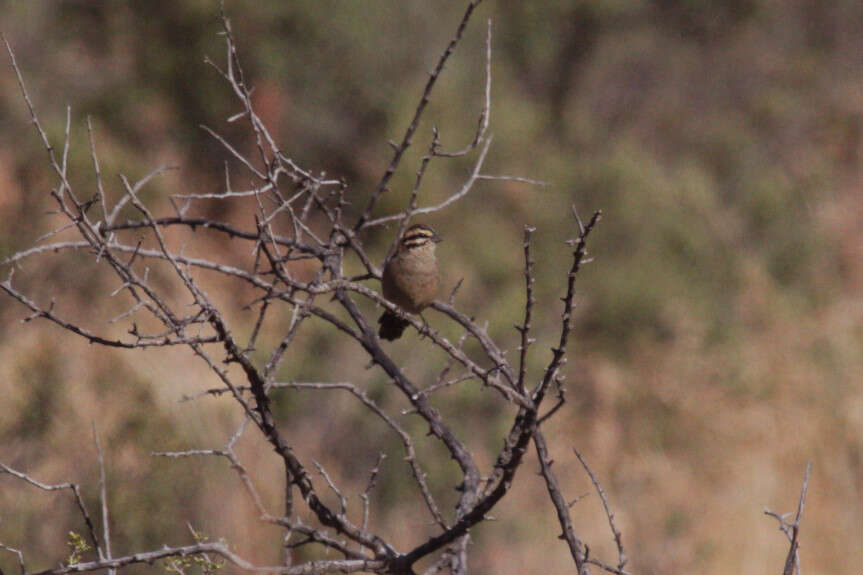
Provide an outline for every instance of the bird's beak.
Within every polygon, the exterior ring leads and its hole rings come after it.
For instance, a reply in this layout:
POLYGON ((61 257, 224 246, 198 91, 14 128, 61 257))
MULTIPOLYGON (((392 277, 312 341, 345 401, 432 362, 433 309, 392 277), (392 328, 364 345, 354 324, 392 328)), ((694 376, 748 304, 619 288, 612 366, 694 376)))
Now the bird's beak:
POLYGON ((443 238, 439 235, 436 233, 435 232, 432 238, 431 238, 434 243, 439 243, 443 241, 443 238))

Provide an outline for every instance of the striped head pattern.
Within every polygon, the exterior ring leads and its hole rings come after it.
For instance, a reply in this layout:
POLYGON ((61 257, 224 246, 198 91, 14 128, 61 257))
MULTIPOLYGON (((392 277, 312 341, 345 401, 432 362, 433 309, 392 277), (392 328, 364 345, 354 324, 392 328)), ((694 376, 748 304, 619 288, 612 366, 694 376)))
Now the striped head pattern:
POLYGON ((400 248, 402 251, 409 250, 413 250, 425 247, 432 247, 443 239, 432 229, 424 224, 415 224, 407 229, 400 242, 400 248))

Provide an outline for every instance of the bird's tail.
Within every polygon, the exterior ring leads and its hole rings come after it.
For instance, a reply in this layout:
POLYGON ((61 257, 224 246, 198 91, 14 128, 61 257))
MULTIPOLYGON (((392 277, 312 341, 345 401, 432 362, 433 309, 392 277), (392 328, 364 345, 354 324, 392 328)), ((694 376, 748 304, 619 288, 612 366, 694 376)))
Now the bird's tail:
POLYGON ((385 340, 392 341, 400 337, 410 322, 397 316, 388 310, 381 315, 378 322, 380 325, 379 332, 379 336, 385 340))

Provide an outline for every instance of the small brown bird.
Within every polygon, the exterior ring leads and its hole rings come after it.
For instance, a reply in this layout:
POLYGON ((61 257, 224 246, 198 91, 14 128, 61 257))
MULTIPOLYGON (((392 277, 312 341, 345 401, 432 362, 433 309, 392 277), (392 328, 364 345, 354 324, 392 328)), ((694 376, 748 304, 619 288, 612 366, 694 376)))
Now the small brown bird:
MULTIPOLYGON (((436 244, 442 240, 430 227, 422 224, 414 224, 405 232, 394 255, 386 264, 383 272, 382 285, 384 297, 407 312, 418 314, 436 298, 440 285, 440 274, 435 253, 436 244)), ((409 322, 386 310, 380 318, 379 337, 391 341, 399 338, 409 322)))

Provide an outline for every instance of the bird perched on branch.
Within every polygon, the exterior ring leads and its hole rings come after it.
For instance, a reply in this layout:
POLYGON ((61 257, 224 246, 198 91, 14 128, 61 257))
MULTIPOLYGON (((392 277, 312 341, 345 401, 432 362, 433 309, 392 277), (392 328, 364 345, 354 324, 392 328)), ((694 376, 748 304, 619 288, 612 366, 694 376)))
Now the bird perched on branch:
MULTIPOLYGON (((407 229, 400 241, 396 253, 386 264, 383 272, 382 283, 383 295, 389 301, 397 305, 406 312, 418 314, 436 298, 440 285, 440 274, 435 253, 436 244, 443 239, 429 227, 422 224, 416 224, 407 229)), ((391 341, 399 338, 410 323, 386 309, 379 320, 379 337, 391 341)))

